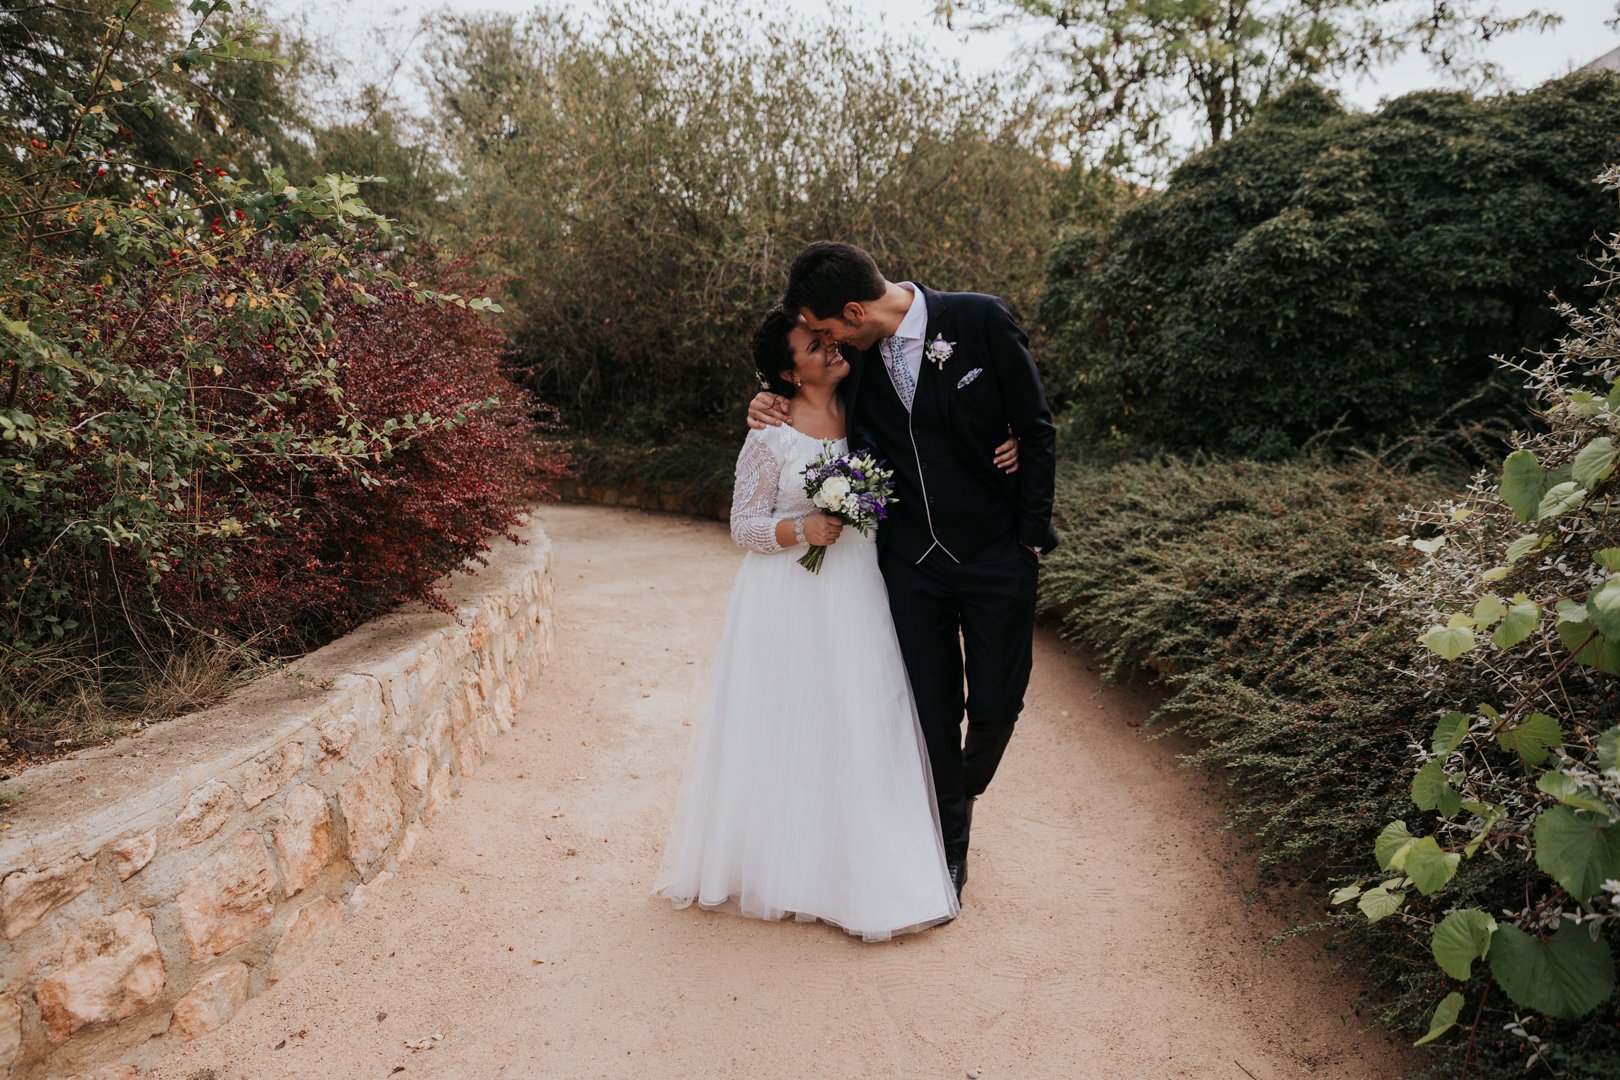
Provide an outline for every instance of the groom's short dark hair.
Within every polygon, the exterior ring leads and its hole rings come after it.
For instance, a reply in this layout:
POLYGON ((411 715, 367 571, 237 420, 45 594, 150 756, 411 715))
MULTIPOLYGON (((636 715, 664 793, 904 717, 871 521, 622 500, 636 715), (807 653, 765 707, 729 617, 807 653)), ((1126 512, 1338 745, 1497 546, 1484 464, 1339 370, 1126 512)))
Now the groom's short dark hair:
POLYGON ((809 245, 796 257, 789 270, 789 279, 782 305, 787 312, 796 313, 807 308, 818 320, 840 315, 847 303, 866 303, 884 296, 886 281, 871 256, 859 247, 842 242, 820 241, 809 245))

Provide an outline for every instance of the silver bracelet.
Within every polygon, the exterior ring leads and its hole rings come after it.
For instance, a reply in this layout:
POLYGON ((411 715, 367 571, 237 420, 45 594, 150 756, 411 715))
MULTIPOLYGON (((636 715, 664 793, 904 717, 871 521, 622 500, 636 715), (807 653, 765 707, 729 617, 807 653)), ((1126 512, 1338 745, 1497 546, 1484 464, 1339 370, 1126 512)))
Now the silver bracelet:
POLYGON ((807 543, 804 527, 804 517, 793 519, 794 523, 794 534, 796 543, 803 544, 807 543))

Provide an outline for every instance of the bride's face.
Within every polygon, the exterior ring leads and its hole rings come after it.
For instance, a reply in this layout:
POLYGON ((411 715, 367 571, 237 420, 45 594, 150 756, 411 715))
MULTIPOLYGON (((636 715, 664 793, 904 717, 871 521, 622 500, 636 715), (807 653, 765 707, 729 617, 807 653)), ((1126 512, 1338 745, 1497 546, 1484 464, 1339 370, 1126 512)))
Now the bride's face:
POLYGON ((790 381, 796 381, 800 388, 834 385, 849 373, 849 365, 838 348, 824 341, 822 337, 800 324, 790 332, 788 340, 795 366, 788 374, 790 381))

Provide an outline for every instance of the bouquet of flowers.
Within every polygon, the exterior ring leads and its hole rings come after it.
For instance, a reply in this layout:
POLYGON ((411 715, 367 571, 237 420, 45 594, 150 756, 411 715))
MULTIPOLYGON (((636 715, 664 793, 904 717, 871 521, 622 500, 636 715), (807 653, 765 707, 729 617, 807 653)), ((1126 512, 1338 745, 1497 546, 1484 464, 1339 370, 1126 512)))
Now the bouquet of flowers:
MULTIPOLYGON (((896 501, 893 489, 893 472, 869 451, 837 456, 829 443, 823 453, 806 467, 804 478, 806 495, 816 507, 868 536, 886 516, 887 508, 896 501)), ((826 546, 813 545, 797 562, 813 573, 819 573, 826 553, 826 546)))

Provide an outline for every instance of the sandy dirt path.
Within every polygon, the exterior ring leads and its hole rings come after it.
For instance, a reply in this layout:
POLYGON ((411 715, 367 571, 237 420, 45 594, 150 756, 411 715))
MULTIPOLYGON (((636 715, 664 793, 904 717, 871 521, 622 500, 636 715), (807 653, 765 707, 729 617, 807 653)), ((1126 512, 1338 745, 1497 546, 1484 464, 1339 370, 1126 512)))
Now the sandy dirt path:
POLYGON ((540 515, 557 548, 559 652, 478 774, 440 816, 409 864, 348 922, 331 950, 247 1005, 229 1027, 171 1052, 150 1075, 161 1080, 262 1080, 275 1077, 662 1078, 733 1080, 920 1078, 1155 1080, 1162 1078, 1397 1078, 1406 1057, 1396 1045, 1344 1018, 1355 989, 1295 942, 1265 956, 1262 945, 1280 923, 1241 899, 1252 878, 1197 777, 1175 767, 1173 742, 1144 740, 1134 731, 1152 702, 1128 687, 1099 691, 1095 672, 1051 634, 1039 634, 1029 704, 993 789, 979 803, 964 913, 953 925, 873 946, 822 925, 759 922, 695 909, 677 912, 649 895, 698 700, 739 556, 718 524, 611 509, 551 506, 540 515), (412 1053, 403 1042, 442 1034, 432 1049, 412 1053))

